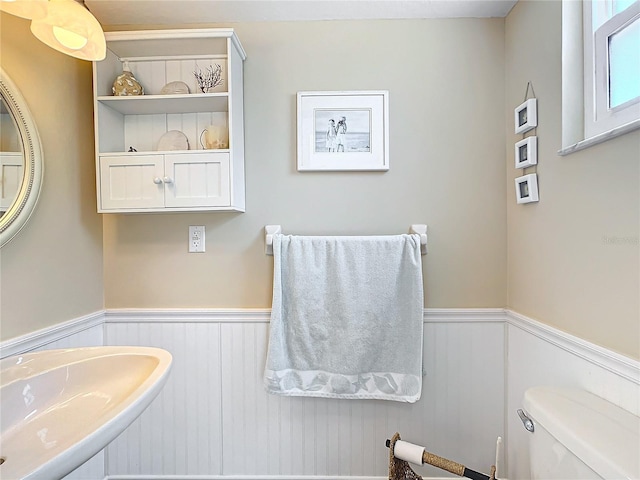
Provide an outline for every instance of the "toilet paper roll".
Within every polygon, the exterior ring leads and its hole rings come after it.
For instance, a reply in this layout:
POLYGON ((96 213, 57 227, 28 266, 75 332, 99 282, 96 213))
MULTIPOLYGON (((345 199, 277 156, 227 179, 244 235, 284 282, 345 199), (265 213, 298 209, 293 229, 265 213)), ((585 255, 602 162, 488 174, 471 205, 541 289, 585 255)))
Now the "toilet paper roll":
POLYGON ((425 448, 411 443, 399 440, 394 444, 394 456, 402 460, 419 465, 422 465, 423 461, 422 461, 425 448))

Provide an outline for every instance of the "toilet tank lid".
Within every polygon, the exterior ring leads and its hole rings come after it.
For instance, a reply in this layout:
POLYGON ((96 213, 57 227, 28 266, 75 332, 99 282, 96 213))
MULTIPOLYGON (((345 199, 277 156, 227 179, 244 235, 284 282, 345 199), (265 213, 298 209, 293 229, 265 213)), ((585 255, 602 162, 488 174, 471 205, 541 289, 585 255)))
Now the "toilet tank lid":
POLYGON ((586 391, 577 389, 546 387, 534 387, 525 392, 523 407, 534 422, 544 428, 563 445, 603 478, 632 479, 640 479, 640 417, 586 391))

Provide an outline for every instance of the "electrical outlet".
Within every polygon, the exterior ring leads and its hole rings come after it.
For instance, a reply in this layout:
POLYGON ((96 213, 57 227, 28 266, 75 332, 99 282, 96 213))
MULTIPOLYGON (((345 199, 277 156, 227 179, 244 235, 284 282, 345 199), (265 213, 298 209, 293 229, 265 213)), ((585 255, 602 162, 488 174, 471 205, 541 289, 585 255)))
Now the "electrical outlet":
POLYGON ((189 253, 201 253, 205 252, 205 226, 189 226, 189 253))

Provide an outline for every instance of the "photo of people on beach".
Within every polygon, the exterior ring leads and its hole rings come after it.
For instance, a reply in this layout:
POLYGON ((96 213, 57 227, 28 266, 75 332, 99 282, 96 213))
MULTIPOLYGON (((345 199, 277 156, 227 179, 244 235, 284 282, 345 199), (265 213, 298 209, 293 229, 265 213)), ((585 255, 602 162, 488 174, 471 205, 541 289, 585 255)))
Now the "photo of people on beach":
POLYGON ((332 110, 324 109, 315 109, 314 114, 315 146, 315 153, 329 153, 370 152, 371 144, 371 109, 332 110))

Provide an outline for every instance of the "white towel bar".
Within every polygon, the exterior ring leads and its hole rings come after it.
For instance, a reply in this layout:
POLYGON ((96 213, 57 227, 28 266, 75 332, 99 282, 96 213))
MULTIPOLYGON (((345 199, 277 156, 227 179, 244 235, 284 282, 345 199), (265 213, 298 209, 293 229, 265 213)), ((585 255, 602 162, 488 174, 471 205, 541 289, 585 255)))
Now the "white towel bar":
MULTIPOLYGON (((268 255, 273 255, 273 235, 282 233, 282 229, 280 225, 265 225, 265 253, 268 255)), ((427 254, 427 225, 423 224, 414 224, 410 226, 409 233, 412 234, 416 234, 420 235, 421 251, 422 256, 427 254)))
POLYGON ((409 230, 409 234, 416 234, 420 235, 421 252, 422 256, 427 254, 427 224, 412 224, 409 230))
POLYGON ((265 225, 265 253, 268 255, 273 255, 273 235, 281 233, 282 230, 280 225, 265 225))

